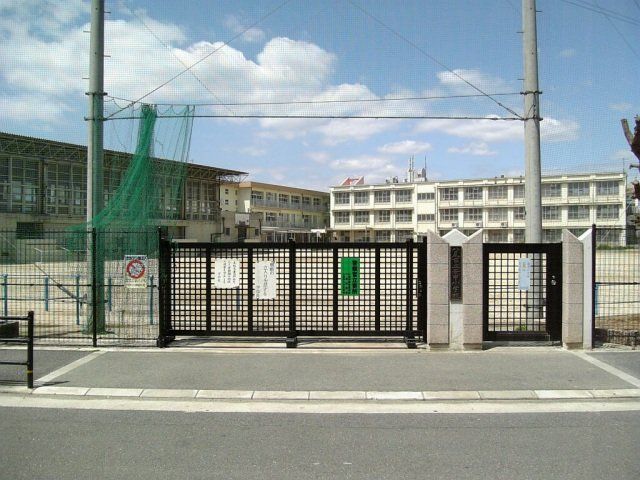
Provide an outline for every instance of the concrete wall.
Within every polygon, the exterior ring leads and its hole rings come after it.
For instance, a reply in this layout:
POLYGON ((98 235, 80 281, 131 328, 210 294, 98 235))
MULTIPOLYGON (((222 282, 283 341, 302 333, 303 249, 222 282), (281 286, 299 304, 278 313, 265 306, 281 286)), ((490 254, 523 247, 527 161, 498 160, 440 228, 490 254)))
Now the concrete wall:
POLYGON ((583 348, 584 303, 584 271, 583 266, 584 258, 583 243, 566 229, 563 232, 562 256, 563 268, 562 299, 562 338, 563 346, 568 349, 583 348))
POLYGON ((583 336, 583 349, 592 349, 592 338, 593 334, 592 325, 593 319, 592 314, 593 310, 593 306, 592 302, 593 298, 593 259, 592 254, 593 246, 592 242, 593 236, 593 230, 588 230, 581 235, 579 239, 583 246, 583 336))
POLYGON ((428 317, 427 328, 427 341, 431 349, 441 349, 448 348, 449 342, 449 244, 433 232, 428 232, 427 237, 427 313, 428 317))
MULTIPOLYGON (((464 347, 464 305, 462 300, 451 300, 449 297, 449 348, 453 350, 462 350, 464 347)), ((460 232, 456 228, 442 237, 449 245, 449 247, 461 247, 469 238, 460 232)))
POLYGON ((483 338, 483 230, 479 229, 462 244, 463 266, 463 285, 462 289, 463 307, 462 347, 467 350, 472 349, 481 349, 483 338))

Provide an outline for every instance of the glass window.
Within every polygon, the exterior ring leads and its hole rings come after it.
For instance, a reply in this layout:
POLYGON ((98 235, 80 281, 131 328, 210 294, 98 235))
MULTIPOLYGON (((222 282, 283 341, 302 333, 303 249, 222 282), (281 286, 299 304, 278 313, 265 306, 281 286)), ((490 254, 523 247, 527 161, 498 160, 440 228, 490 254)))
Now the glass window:
POLYGON ((278 197, 279 204, 282 206, 288 206, 289 202, 289 195, 283 194, 279 194, 278 197))
POLYGON ((619 182, 615 181, 600 181, 596 183, 596 195, 601 196, 618 195, 619 191, 619 182))
POLYGON ((387 210, 376 211, 376 222, 381 223, 389 223, 390 221, 390 212, 391 211, 387 210))
POLYGON ((458 200, 458 188, 456 187, 447 187, 449 188, 444 188, 440 189, 440 200, 445 201, 453 201, 458 200))
POLYGON ((585 196, 589 196, 589 182, 573 182, 568 184, 568 196, 570 197, 585 196))
POLYGON ((303 196, 302 199, 302 203, 303 207, 305 206, 309 207, 311 203, 311 199, 308 197, 303 196))
POLYGON ((481 222, 483 217, 483 212, 481 208, 471 208, 464 211, 464 217, 465 221, 472 222, 481 222))
POLYGON ((374 202, 377 204, 386 203, 390 203, 390 191, 376 191, 374 194, 374 202))
POLYGON ((560 208, 557 206, 543 206, 542 209, 542 219, 545 220, 559 220, 560 218, 560 208))
POLYGON ((488 234, 488 241, 496 243, 501 242, 507 242, 508 240, 508 234, 507 230, 490 230, 488 234))
POLYGON ((369 202, 369 193, 370 192, 367 191, 363 192, 355 192, 354 195, 354 203, 357 204, 368 204, 369 202))
POLYGON ((541 185, 542 193, 542 197, 549 198, 554 198, 561 197, 561 184, 557 183, 546 183, 541 185))
POLYGON ((498 222, 506 222, 508 217, 506 208, 491 208, 493 209, 489 209, 488 217, 489 221, 498 222))
POLYGON ((411 202, 412 198, 412 191, 410 190, 399 190, 395 192, 395 199, 397 203, 404 203, 411 202))
POLYGON ((334 215, 334 219, 336 224, 342 224, 349 223, 350 216, 349 212, 336 212, 334 215))
POLYGON ((521 243, 525 242, 525 230, 521 229, 517 229, 513 231, 513 242, 516 243, 521 243))
POLYGON ((338 192, 334 194, 335 204, 338 205, 348 205, 350 202, 349 197, 350 199, 350 196, 348 192, 338 192))
POLYGON ((395 241, 398 242, 404 242, 410 239, 413 239, 415 233, 411 230, 397 230, 395 233, 395 241))
POLYGON ((458 220, 458 209, 441 209, 440 212, 440 221, 445 222, 457 222, 458 220))
POLYGON ((391 238, 391 232, 387 230, 379 230, 381 231, 376 231, 376 233, 375 238, 377 242, 389 242, 391 238))
POLYGON ((396 221, 396 222, 401 223, 405 223, 410 222, 412 221, 413 211, 411 210, 398 210, 395 215, 396 221))
POLYGON ((525 186, 523 185, 516 185, 513 187, 513 191, 514 199, 520 199, 524 198, 525 194, 525 186))
POLYGON ((359 224, 365 224, 369 223, 369 212, 367 211, 358 211, 354 212, 354 223, 359 224))
POLYGON ((519 207, 514 210, 514 220, 525 220, 525 208, 523 207, 519 207))
POLYGON ((483 192, 482 194, 483 188, 478 186, 476 187, 466 187, 464 190, 464 199, 467 200, 482 200, 483 196, 483 192))
POLYGON ((417 217, 417 221, 420 222, 431 222, 435 221, 435 215, 433 214, 418 214, 417 217))
POLYGON ((504 185, 499 185, 497 186, 492 186, 488 188, 488 198, 491 199, 506 199, 507 197, 507 187, 504 185))
POLYGON ((619 219, 619 205, 597 205, 596 218, 599 219, 619 219))
POLYGON ((423 193, 418 193, 417 196, 417 200, 419 201, 423 201, 434 200, 435 198, 435 194, 432 192, 427 192, 423 193))
POLYGON ((561 240, 561 229, 546 229, 542 231, 543 235, 543 242, 560 242, 561 240))
POLYGON ((262 201, 263 199, 263 192, 259 191, 252 191, 251 195, 251 199, 254 201, 262 201))
POLYGON ((585 205, 570 205, 568 209, 568 220, 589 220, 589 206, 585 205))
POLYGON ((291 196, 291 204, 294 208, 295 207, 299 208, 301 199, 300 200, 300 196, 291 196))
MULTIPOLYGON (((315 197, 313 199, 313 206, 315 207, 319 207, 321 204, 321 202, 319 198, 315 197)), ((348 201, 347 202, 348 204, 348 201)))

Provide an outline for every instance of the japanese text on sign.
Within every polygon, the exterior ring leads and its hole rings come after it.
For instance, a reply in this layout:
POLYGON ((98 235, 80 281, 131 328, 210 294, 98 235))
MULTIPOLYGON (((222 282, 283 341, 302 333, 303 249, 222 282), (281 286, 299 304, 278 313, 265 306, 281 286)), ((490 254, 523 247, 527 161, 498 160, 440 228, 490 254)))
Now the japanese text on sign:
POLYGON ((520 290, 527 291, 530 289, 531 259, 524 257, 519 259, 519 283, 518 287, 520 290))
POLYGON ((147 288, 147 281, 148 259, 146 255, 124 255, 124 285, 128 288, 147 288))
POLYGON ((275 299, 277 292, 277 262, 273 261, 259 261, 255 263, 254 272, 254 299, 260 300, 275 299))
POLYGON ((214 284, 215 288, 240 288, 240 263, 239 259, 226 259, 221 258, 215 259, 214 270, 214 284))
POLYGON ((356 296, 360 294, 360 258, 346 257, 341 259, 341 295, 350 296, 356 296))

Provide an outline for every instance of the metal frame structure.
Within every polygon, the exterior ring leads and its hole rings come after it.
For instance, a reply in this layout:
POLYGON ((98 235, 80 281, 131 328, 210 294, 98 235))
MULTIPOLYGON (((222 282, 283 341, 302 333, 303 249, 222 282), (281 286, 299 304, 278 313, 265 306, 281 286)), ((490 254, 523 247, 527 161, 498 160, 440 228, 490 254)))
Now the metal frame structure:
POLYGON ((483 341, 561 341, 562 330, 562 244, 519 244, 485 243, 483 247, 483 341), (531 260, 530 289, 519 289, 519 259, 525 257, 531 260))
POLYGON ((405 243, 279 243, 173 243, 161 237, 160 244, 160 329, 158 345, 165 346, 177 336, 263 336, 286 337, 287 347, 296 347, 298 336, 402 336, 410 349, 416 346, 416 338, 426 336, 426 242, 415 244, 412 240, 405 243), (277 266, 276 298, 265 300, 255 298, 253 272, 257 261, 274 261, 277 266), (238 259, 240 267, 239 288, 217 288, 213 279, 216 259, 238 259), (359 258, 359 291, 355 294, 345 294, 341 287, 343 273, 339 266, 343 258, 359 258))

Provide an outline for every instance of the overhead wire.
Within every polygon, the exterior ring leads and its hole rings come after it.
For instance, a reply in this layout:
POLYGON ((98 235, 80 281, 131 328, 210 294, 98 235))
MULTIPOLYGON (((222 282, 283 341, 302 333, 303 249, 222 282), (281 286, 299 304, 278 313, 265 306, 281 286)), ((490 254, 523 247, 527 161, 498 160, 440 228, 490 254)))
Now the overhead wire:
POLYGON ((610 18, 636 26, 640 26, 640 20, 632 17, 627 16, 611 10, 600 7, 597 5, 579 0, 559 0, 562 2, 570 5, 597 13, 610 18))
MULTIPOLYGON (((243 29, 230 39, 224 42, 217 48, 216 48, 197 61, 192 64, 160 85, 138 98, 134 103, 140 103, 141 101, 170 83, 181 76, 219 51, 229 45, 233 41, 239 38, 252 28, 254 28, 281 9, 294 0, 284 0, 284 1, 264 15, 254 23, 243 29)), ((110 116, 110 117, 115 115, 120 112, 116 112, 110 116)))
POLYGON ((438 65, 442 67, 469 86, 484 96, 490 99, 499 106, 518 118, 523 119, 519 114, 509 107, 500 102, 488 94, 448 66, 427 52, 415 43, 385 23, 376 16, 371 13, 363 7, 352 0, 345 0, 347 2, 390 32, 395 36, 403 41, 431 60, 438 65))
MULTIPOLYGON (((462 98, 485 98, 487 94, 460 94, 458 95, 411 96, 407 97, 377 98, 357 99, 325 100, 306 100, 284 101, 260 102, 239 102, 217 103, 190 103, 187 105, 202 106, 255 106, 278 105, 324 104, 340 103, 383 102, 405 101, 428 100, 440 100, 462 98)), ((520 95, 522 92, 507 92, 503 93, 491 93, 490 96, 511 96, 520 95)), ((136 101, 120 97, 108 95, 109 98, 126 102, 130 104, 141 103, 136 101)), ((179 105, 175 103, 153 103, 160 106, 179 105)))
POLYGON ((623 41, 636 57, 640 58, 640 56, 630 43, 625 36, 618 28, 610 17, 605 15, 605 17, 611 26, 621 38, 623 41))

